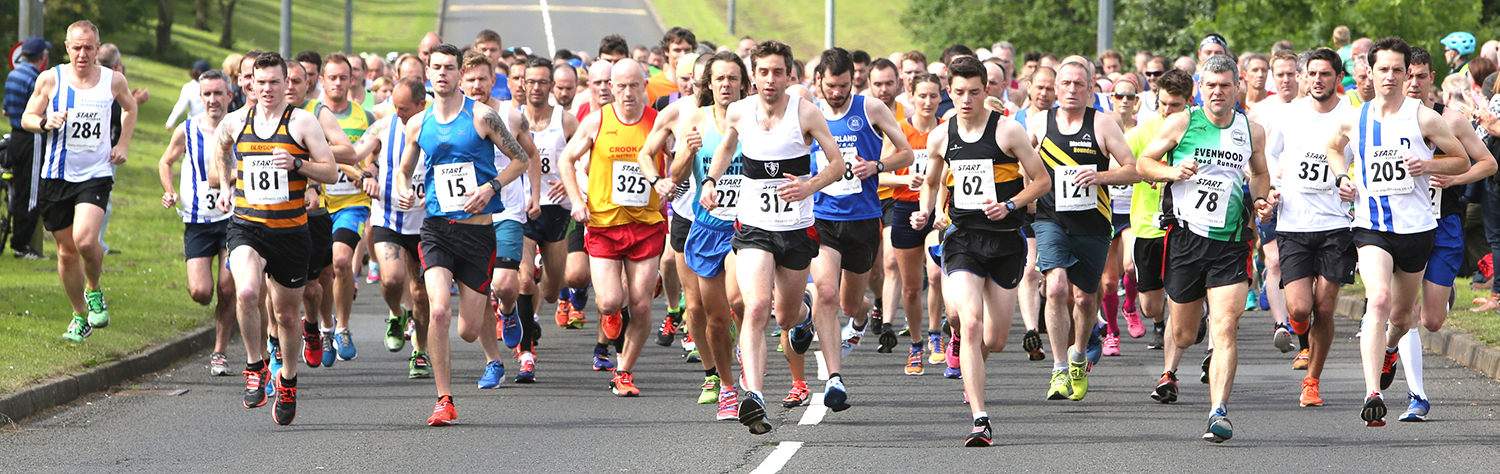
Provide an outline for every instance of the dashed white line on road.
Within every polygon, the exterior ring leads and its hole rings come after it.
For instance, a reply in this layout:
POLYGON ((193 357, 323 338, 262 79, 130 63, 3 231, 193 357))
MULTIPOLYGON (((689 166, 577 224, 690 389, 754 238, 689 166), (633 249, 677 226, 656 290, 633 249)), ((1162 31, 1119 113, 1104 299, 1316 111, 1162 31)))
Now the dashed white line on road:
POLYGON ((556 49, 552 23, 550 16, 550 9, 547 0, 540 0, 539 5, 539 9, 543 20, 544 30, 550 55, 556 54, 556 49))
POLYGON ((805 426, 811 426, 816 425, 822 421, 828 410, 824 403, 824 394, 820 393, 814 393, 811 398, 807 409, 798 424, 805 426))
MULTIPOLYGON (((624 15, 636 15, 645 16, 650 14, 644 9, 615 8, 584 6, 563 6, 550 6, 550 10, 561 12, 569 12, 624 15)), ((449 7, 449 11, 541 11, 544 7, 537 5, 495 4, 488 5, 453 5, 449 7)))
POLYGON ((779 443, 777 447, 751 474, 773 474, 779 472, 804 443, 792 441, 784 441, 779 443))
POLYGON ((828 380, 830 376, 825 358, 822 351, 820 350, 815 351, 815 356, 818 366, 818 380, 828 380))

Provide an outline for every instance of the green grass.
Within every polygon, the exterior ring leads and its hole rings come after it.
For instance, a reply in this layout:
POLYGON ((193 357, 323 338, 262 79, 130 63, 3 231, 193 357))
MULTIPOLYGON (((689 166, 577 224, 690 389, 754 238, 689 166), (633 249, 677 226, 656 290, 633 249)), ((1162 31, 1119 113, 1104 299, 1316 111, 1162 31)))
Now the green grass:
MULTIPOLYGON (((814 57, 824 49, 824 3, 804 0, 772 0, 738 1, 737 6, 735 36, 728 35, 726 18, 727 0, 654 0, 655 6, 667 26, 682 26, 693 30, 698 39, 734 47, 740 37, 750 36, 756 39, 776 39, 792 45, 796 59, 805 60, 814 57)), ((845 0, 835 2, 835 44, 850 50, 862 49, 877 57, 886 56, 893 52, 910 50, 917 47, 911 35, 898 21, 907 4, 906 0, 875 2, 853 2, 845 0)))
MULTIPOLYGON (((1476 305, 1472 302, 1477 298, 1484 298, 1490 295, 1489 290, 1477 290, 1470 287, 1471 278, 1461 277, 1454 281, 1455 298, 1444 327, 1462 331, 1491 346, 1500 346, 1500 315, 1493 312, 1472 312, 1468 310, 1476 305)), ((1356 282, 1341 289, 1342 295, 1364 298, 1364 288, 1360 279, 1356 276, 1356 282)))
MULTIPOLYGON (((187 75, 186 65, 168 64, 128 54, 124 58, 132 88, 146 87, 153 97, 142 107, 128 162, 118 169, 113 197, 114 211, 105 241, 124 253, 106 257, 102 282, 111 313, 111 324, 79 345, 60 339, 70 319, 70 309, 55 272, 55 246, 49 239, 43 250, 53 261, 28 261, 0 256, 0 348, 0 393, 9 393, 39 380, 104 364, 210 323, 211 310, 193 303, 187 294, 182 257, 182 222, 175 212, 160 207, 161 189, 155 168, 170 135, 163 124, 187 75)), ((439 0, 356 0, 356 51, 413 51, 422 34, 434 28, 439 0)), ((313 49, 325 52, 342 49, 342 2, 298 2, 295 7, 294 50, 313 49)), ((276 0, 241 0, 236 17, 237 47, 276 48, 276 0)), ((183 51, 217 65, 229 51, 217 48, 218 34, 192 29, 189 2, 180 2, 173 38, 183 51)), ((112 36, 106 31, 103 40, 119 44, 127 53, 137 52, 153 38, 145 28, 112 36)), ((0 130, 9 130, 7 121, 0 121, 0 130)))

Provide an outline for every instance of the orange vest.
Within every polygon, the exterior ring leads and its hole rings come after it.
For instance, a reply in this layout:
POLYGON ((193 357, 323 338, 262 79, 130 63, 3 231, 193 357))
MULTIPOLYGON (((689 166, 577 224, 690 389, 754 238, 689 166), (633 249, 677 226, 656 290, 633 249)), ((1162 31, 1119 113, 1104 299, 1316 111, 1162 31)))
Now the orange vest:
MULTIPOLYGON (((914 150, 915 158, 912 166, 893 171, 894 175, 909 175, 913 168, 917 166, 917 162, 926 160, 927 141, 931 131, 925 132, 920 131, 911 124, 909 119, 900 119, 899 123, 906 138, 914 150)), ((891 187, 895 199, 902 201, 917 202, 920 197, 920 189, 913 190, 906 186, 891 187)), ((939 126, 933 130, 940 129, 943 121, 939 120, 939 126)))
MULTIPOLYGON (((617 117, 615 103, 601 108, 601 121, 592 150, 588 172, 588 203, 590 215, 589 227, 612 227, 631 223, 654 224, 664 221, 661 211, 660 197, 640 175, 638 169, 633 173, 628 171, 637 161, 637 156, 652 128, 657 115, 654 109, 646 106, 640 119, 635 124, 624 124, 617 117), (644 192, 647 198, 647 204, 643 206, 625 206, 616 203, 615 194, 618 189, 623 196, 628 192, 637 194, 644 192), (616 162, 621 162, 624 167, 616 166, 616 162)), ((662 161, 658 155, 654 160, 659 170, 663 166, 662 161)))

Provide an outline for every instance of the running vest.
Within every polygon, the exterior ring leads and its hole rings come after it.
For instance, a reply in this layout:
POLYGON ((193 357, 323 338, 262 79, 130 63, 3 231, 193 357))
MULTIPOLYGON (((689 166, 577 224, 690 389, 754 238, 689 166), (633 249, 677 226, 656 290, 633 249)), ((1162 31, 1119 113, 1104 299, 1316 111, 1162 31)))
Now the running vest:
MULTIPOLYGON (((853 95, 845 113, 837 117, 829 117, 828 112, 823 111, 831 132, 838 145, 844 161, 844 171, 839 179, 816 193, 814 197, 814 213, 817 219, 836 221, 848 221, 881 218, 883 214, 877 190, 879 181, 878 174, 874 174, 864 179, 858 179, 852 170, 856 155, 867 162, 880 159, 883 144, 882 139, 869 119, 865 107, 865 96, 853 95)), ((812 147, 816 163, 815 174, 830 164, 824 151, 815 142, 812 147)))
MULTIPOLYGON (((715 184, 715 199, 718 205, 714 210, 710 211, 702 207, 701 202, 698 198, 702 187, 694 187, 700 191, 693 193, 692 211, 695 215, 694 225, 704 225, 720 230, 731 227, 738 216, 737 206, 741 199, 741 186, 744 179, 741 155, 743 145, 737 144, 729 166, 715 184)), ((702 138, 702 146, 698 149, 694 158, 692 182, 701 182, 707 175, 715 152, 725 138, 714 114, 714 105, 699 108, 703 121, 699 128, 702 138)))
POLYGON ((560 106, 553 106, 553 111, 546 130, 538 132, 532 132, 533 141, 538 151, 541 171, 538 183, 532 183, 536 186, 542 186, 541 197, 541 205, 560 205, 567 209, 571 209, 571 203, 565 196, 558 201, 553 201, 548 195, 554 186, 560 186, 561 180, 558 168, 560 163, 559 158, 566 146, 567 141, 563 121, 564 109, 560 106), (554 182, 559 184, 548 184, 554 182))
POLYGON ((237 136, 235 149, 237 177, 234 194, 234 215, 244 220, 276 229, 304 226, 307 222, 304 193, 308 183, 307 178, 296 171, 279 169, 272 162, 272 149, 282 148, 294 157, 306 160, 310 157, 309 152, 290 135, 288 127, 295 109, 287 105, 271 137, 260 138, 254 128, 257 107, 251 107, 246 115, 244 127, 237 136))
MULTIPOLYGON (((907 120, 904 111, 904 107, 900 101, 894 101, 894 106, 892 109, 894 117, 900 122, 907 120)), ((882 186, 878 188, 878 194, 881 201, 894 198, 894 187, 882 186)), ((921 152, 916 145, 912 145, 915 154, 921 152)))
MULTIPOLYGON (((663 222, 659 197, 640 170, 637 157, 657 117, 657 112, 649 107, 644 107, 640 118, 633 124, 623 124, 617 115, 614 103, 600 108, 601 119, 592 150, 588 171, 590 177, 588 185, 589 227, 610 227, 633 223, 652 224, 663 222)), ((660 170, 663 161, 658 157, 653 157, 660 170)))
POLYGON ((770 231, 789 231, 805 229, 814 225, 815 221, 811 199, 794 202, 783 201, 777 193, 777 187, 788 182, 787 173, 803 181, 811 177, 811 146, 805 142, 798 112, 803 99, 794 95, 788 97, 786 107, 780 122, 770 130, 765 130, 759 125, 760 101, 743 100, 735 104, 747 109, 736 126, 740 138, 743 178, 737 212, 738 223, 770 231))
MULTIPOLYGON (((509 220, 524 224, 528 218, 526 210, 530 194, 531 183, 527 174, 523 173, 508 185, 502 187, 498 195, 503 205, 502 211, 495 213, 494 218, 498 220, 509 220)), ((511 158, 503 153, 499 147, 492 144, 494 164, 496 171, 501 170, 513 163, 511 158)), ((498 101, 501 105, 495 109, 507 131, 512 128, 509 101, 498 101)))
POLYGON ((1424 177, 1417 179, 1408 174, 1403 159, 1408 156, 1415 156, 1420 159, 1434 159, 1433 147, 1425 141, 1417 119, 1422 103, 1418 99, 1404 98, 1404 102, 1395 114, 1382 118, 1377 118, 1378 111, 1371 112, 1371 103, 1366 103, 1359 109, 1355 158, 1351 164, 1359 198, 1353 206, 1355 211, 1353 226, 1379 231, 1406 234, 1424 232, 1436 228, 1436 221, 1431 210, 1432 202, 1428 192, 1429 180, 1424 177))
MULTIPOLYGON (((1311 98, 1303 98, 1283 107, 1269 123, 1266 146, 1268 163, 1273 156, 1280 169, 1267 166, 1271 174, 1280 174, 1280 198, 1277 216, 1277 231, 1296 232, 1321 232, 1348 228, 1350 224, 1349 205, 1339 198, 1336 179, 1327 163, 1326 152, 1328 140, 1339 123, 1355 110, 1341 99, 1332 111, 1324 115, 1312 110, 1311 98)), ((1352 156, 1352 148, 1346 147, 1344 156, 1352 156)))
POLYGON ((180 175, 178 190, 179 207, 178 212, 184 223, 197 224, 217 222, 227 219, 230 215, 217 206, 221 188, 210 188, 209 183, 209 164, 207 151, 213 135, 204 133, 201 129, 201 117, 188 118, 184 125, 186 151, 180 175))
MULTIPOLYGON (((324 185, 320 197, 322 205, 331 213, 350 207, 368 207, 371 201, 370 197, 363 192, 360 178, 352 178, 340 169, 337 183, 324 185)), ((315 113, 319 107, 326 108, 332 113, 349 140, 351 144, 359 141, 369 128, 373 120, 373 116, 365 111, 361 105, 349 101, 349 108, 343 113, 336 112, 319 100, 312 100, 307 104, 306 109, 315 113)), ((365 163, 361 162, 357 167, 362 169, 365 163)))
POLYGON ((67 113, 67 118, 62 128, 42 133, 43 159, 40 170, 42 179, 60 179, 75 183, 97 178, 113 176, 113 168, 109 162, 113 134, 112 111, 114 100, 112 89, 113 73, 111 69, 100 66, 97 84, 90 89, 79 89, 72 86, 64 69, 71 66, 62 64, 52 68, 56 86, 47 103, 44 119, 54 113, 67 113))
POLYGON ((990 220, 983 211, 987 201, 1002 203, 1012 198, 1024 188, 1018 160, 999 147, 996 142, 996 132, 1001 115, 990 111, 984 130, 977 141, 969 142, 963 139, 958 132, 957 120, 949 121, 947 128, 947 144, 943 157, 949 172, 946 184, 950 197, 948 213, 953 224, 964 229, 979 230, 1015 230, 1022 226, 1024 213, 1020 208, 998 221, 990 220))
MULTIPOLYGON (((1460 201, 1462 197, 1462 184, 1445 188, 1434 188, 1429 186, 1428 195, 1432 202, 1432 207, 1438 219, 1461 214, 1466 211, 1464 203, 1460 201)), ((1441 116, 1446 108, 1444 103, 1434 103, 1433 110, 1441 116)), ((1440 149, 1434 148, 1434 159, 1449 157, 1440 149)), ((1471 166, 1475 161, 1470 158, 1471 166)))
MULTIPOLYGON (((1161 192, 1167 185, 1157 183, 1141 182, 1133 185, 1130 213, 1131 230, 1137 238, 1149 239, 1165 237, 1166 232, 1158 226, 1161 213, 1161 192)), ((1144 150, 1155 137, 1166 119, 1165 115, 1157 117, 1142 123, 1125 134, 1125 140, 1138 160, 1144 150)))
MULTIPOLYGON (((407 146, 405 128, 398 115, 393 113, 375 124, 372 129, 377 135, 369 138, 381 140, 381 150, 375 158, 378 170, 379 192, 373 201, 370 225, 383 227, 405 235, 419 235, 421 224, 426 215, 425 206, 414 206, 409 210, 402 210, 397 202, 398 190, 396 186, 396 174, 400 172, 401 163, 407 146)), ((425 183, 425 164, 420 161, 410 181, 414 190, 417 183, 425 183)))
MULTIPOLYGON (((466 96, 462 108, 450 122, 442 124, 436 116, 435 104, 429 105, 424 115, 417 142, 425 156, 424 163, 428 170, 424 177, 423 185, 426 190, 426 212, 428 216, 440 216, 452 220, 466 219, 475 215, 462 210, 470 197, 464 195, 496 177, 493 144, 480 136, 473 124, 474 101, 466 96)), ((478 214, 490 214, 503 210, 503 200, 492 198, 478 214)))
POLYGON ((1110 162, 1095 134, 1094 123, 1096 111, 1085 107, 1079 130, 1072 134, 1062 134, 1057 126, 1057 108, 1047 110, 1045 115, 1046 131, 1039 145, 1040 155, 1053 184, 1051 191, 1042 195, 1038 201, 1037 219, 1057 223, 1069 235, 1107 235, 1112 232, 1110 198, 1106 185, 1079 187, 1073 181, 1075 174, 1090 168, 1102 173, 1108 171, 1110 162))
POLYGON ((1184 134, 1169 155, 1168 167, 1190 159, 1197 160, 1197 175, 1186 180, 1170 183, 1170 193, 1163 195, 1162 209, 1170 209, 1195 234, 1206 238, 1223 241, 1244 241, 1255 235, 1249 227, 1253 222, 1246 201, 1246 167, 1253 150, 1249 121, 1243 112, 1235 111, 1233 121, 1228 127, 1220 127, 1212 123, 1202 108, 1195 106, 1190 109, 1190 121, 1184 134))
MULTIPOLYGON (((902 176, 911 174, 926 175, 929 163, 929 157, 927 147, 927 142, 931 132, 942 128, 943 121, 939 118, 938 126, 926 132, 919 131, 912 123, 912 119, 903 119, 898 121, 906 138, 913 149, 914 157, 913 164, 905 168, 893 172, 893 174, 902 176)), ((893 198, 901 201, 912 202, 917 202, 920 197, 921 186, 914 187, 906 186, 897 186, 883 189, 891 189, 893 193, 893 198)))

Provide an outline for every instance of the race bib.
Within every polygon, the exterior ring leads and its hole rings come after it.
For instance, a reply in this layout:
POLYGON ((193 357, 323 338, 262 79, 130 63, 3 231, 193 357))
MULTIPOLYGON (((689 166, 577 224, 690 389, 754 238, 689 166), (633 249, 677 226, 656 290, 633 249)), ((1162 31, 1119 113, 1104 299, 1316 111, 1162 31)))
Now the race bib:
POLYGON ((751 200, 738 207, 740 221, 759 227, 789 227, 795 225, 804 212, 804 208, 808 205, 807 200, 792 202, 782 200, 777 192, 777 187, 790 181, 786 179, 752 180, 743 180, 742 192, 751 200))
POLYGON ((1441 218, 1441 211, 1443 199, 1443 188, 1429 185, 1427 189, 1431 205, 1431 214, 1436 218, 1441 218))
POLYGON ((627 161, 613 161, 612 180, 613 185, 611 201, 614 205, 629 207, 643 207, 649 204, 649 195, 651 188, 640 170, 638 163, 627 161))
POLYGON ((1233 183, 1226 179, 1207 176, 1197 176, 1190 181, 1187 188, 1187 202, 1180 204, 1186 207, 1183 216, 1188 222, 1213 227, 1223 227, 1226 223, 1226 216, 1233 183))
POLYGON ((1080 186, 1074 183, 1075 177, 1084 170, 1098 169, 1090 165, 1081 165, 1079 166, 1059 166, 1055 168, 1054 189, 1054 210, 1061 212, 1094 210, 1098 208, 1097 200, 1097 186, 1080 186))
POLYGON ((981 210, 987 203, 996 201, 994 181, 994 169, 992 163, 988 160, 961 160, 952 162, 951 167, 954 181, 953 198, 953 204, 957 209, 972 210, 981 210))
POLYGON ((1365 162, 1366 187, 1370 194, 1376 196, 1389 196, 1403 194, 1412 192, 1415 188, 1412 178, 1405 168, 1404 159, 1408 154, 1407 150, 1403 147, 1397 146, 1375 147, 1367 156, 1365 162))
POLYGON ((543 186, 541 196, 543 201, 543 205, 555 205, 560 204, 567 199, 565 195, 559 199, 552 199, 549 192, 553 186, 560 186, 560 182, 560 177, 556 179, 559 183, 556 185, 547 184, 549 175, 555 175, 556 169, 556 164, 553 159, 551 149, 539 149, 542 179, 540 183, 536 183, 536 185, 543 186))
POLYGON ((336 195, 340 196, 347 195, 353 195, 361 192, 360 188, 349 178, 347 174, 341 170, 338 174, 338 179, 336 183, 325 186, 325 193, 329 195, 336 195))
POLYGON ((98 150, 102 142, 102 125, 105 118, 104 112, 96 110, 87 110, 75 108, 67 110, 64 128, 65 138, 65 149, 74 152, 92 152, 98 150))
POLYGON ((738 175, 725 175, 716 181, 714 190, 717 207, 709 212, 710 216, 726 221, 734 221, 737 217, 737 207, 741 191, 741 185, 744 178, 738 175))
POLYGON ((227 213, 229 209, 223 209, 219 208, 218 200, 222 191, 217 188, 210 188, 205 186, 198 189, 198 197, 202 209, 206 210, 209 217, 215 217, 227 213))
POLYGON ((1133 185, 1110 185, 1108 187, 1112 200, 1119 201, 1128 201, 1132 198, 1133 190, 1133 185))
POLYGON ((272 158, 268 155, 248 158, 243 160, 244 185, 244 196, 248 204, 255 205, 267 205, 283 203, 289 201, 289 193, 288 172, 275 166, 272 158))
POLYGON ((434 179, 434 189, 441 213, 461 212, 469 198, 466 194, 474 190, 477 186, 476 177, 473 163, 464 162, 434 165, 431 169, 434 179))
POLYGON ((1292 189, 1302 193, 1311 194, 1331 194, 1337 192, 1337 186, 1325 154, 1321 151, 1307 150, 1296 150, 1283 155, 1287 159, 1283 161, 1282 180, 1292 189))
MULTIPOLYGON (((823 194, 831 196, 843 196, 857 193, 862 190, 861 180, 856 178, 852 168, 855 163, 856 150, 840 148, 844 163, 844 170, 839 179, 821 190, 823 194)), ((817 164, 819 170, 827 169, 830 163, 824 151, 820 150, 816 154, 817 164)))
MULTIPOLYGON (((912 165, 908 167, 909 174, 915 176, 925 176, 929 167, 928 152, 924 148, 923 150, 914 150, 914 160, 912 165)), ((908 189, 914 191, 919 191, 922 185, 908 185, 908 189)))

